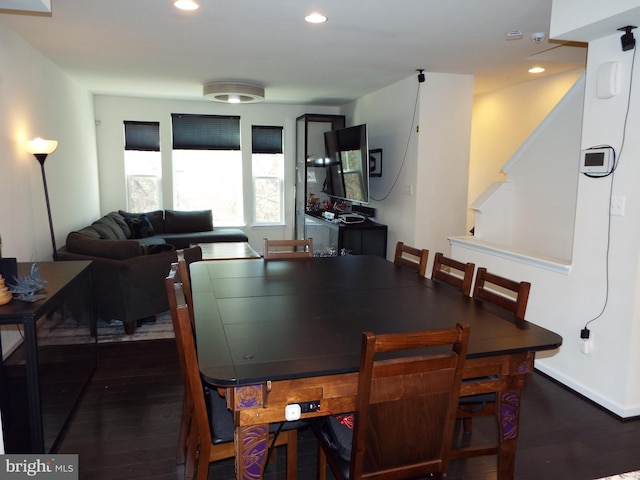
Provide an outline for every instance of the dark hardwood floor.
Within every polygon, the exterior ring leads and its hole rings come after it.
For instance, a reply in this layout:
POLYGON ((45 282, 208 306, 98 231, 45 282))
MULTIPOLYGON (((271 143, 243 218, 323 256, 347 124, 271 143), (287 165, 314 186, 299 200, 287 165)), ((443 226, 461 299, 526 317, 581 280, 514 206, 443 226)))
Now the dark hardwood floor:
MULTIPOLYGON (((173 340, 150 341, 101 344, 98 367, 87 389, 60 445, 59 453, 79 453, 80 479, 85 480, 176 480, 184 478, 182 467, 175 465, 176 438, 180 414, 182 390, 181 379, 173 340)), ((640 420, 622 421, 538 373, 533 373, 523 395, 515 478, 519 480, 560 479, 588 480, 640 469, 640 420)), ((496 478, 496 463, 495 456, 451 462, 449 479, 487 480, 496 478)), ((309 430, 302 430, 299 436, 298 479, 315 480, 315 439, 309 430)), ((209 479, 230 480, 234 478, 233 461, 222 461, 210 468, 209 479)), ((265 479, 285 478, 285 453, 280 451, 275 461, 267 467, 265 479)), ((489 419, 475 419, 473 441, 481 440, 495 428, 489 419)))

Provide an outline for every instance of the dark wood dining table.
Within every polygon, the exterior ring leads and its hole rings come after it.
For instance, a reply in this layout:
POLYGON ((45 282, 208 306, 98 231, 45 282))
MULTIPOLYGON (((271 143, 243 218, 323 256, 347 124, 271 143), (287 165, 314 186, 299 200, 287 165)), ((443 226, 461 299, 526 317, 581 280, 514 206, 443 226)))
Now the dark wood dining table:
MULTIPOLYGON (((514 472, 520 401, 526 375, 533 371, 535 352, 557 349, 563 341, 558 334, 529 322, 518 324, 491 305, 464 296, 447 286, 419 276, 380 257, 368 256, 317 257, 310 260, 231 260, 223 262, 199 262, 191 264, 191 274, 199 365, 204 383, 226 395, 228 407, 235 412, 236 434, 236 473, 238 479, 261 478, 268 444, 268 423, 285 421, 285 407, 289 404, 320 401, 320 410, 302 414, 302 418, 353 411, 355 405, 361 334, 365 329, 378 334, 453 327, 458 322, 468 322, 471 331, 461 395, 497 392, 499 418, 498 479, 512 479, 514 472)), ((469 452, 463 449, 454 451, 451 459, 467 457, 469 452)))

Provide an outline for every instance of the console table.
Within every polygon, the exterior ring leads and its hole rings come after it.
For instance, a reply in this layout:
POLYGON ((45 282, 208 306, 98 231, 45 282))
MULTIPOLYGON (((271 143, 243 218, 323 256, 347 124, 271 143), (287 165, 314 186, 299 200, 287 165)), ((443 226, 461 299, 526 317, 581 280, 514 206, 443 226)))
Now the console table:
POLYGON ((361 223, 346 224, 333 222, 317 216, 306 214, 305 219, 305 238, 312 237, 314 245, 314 253, 332 252, 336 255, 341 255, 343 249, 354 255, 372 255, 386 258, 387 244, 387 226, 368 220, 361 223))
MULTIPOLYGON (((62 262, 36 262, 42 279, 47 281, 45 289, 37 293, 45 295, 44 299, 31 303, 14 299, 8 304, 0 306, 0 323, 3 327, 3 336, 13 332, 18 345, 6 345, 4 341, 0 351, 3 360, 0 370, 0 404, 6 453, 55 453, 60 435, 64 428, 96 366, 97 352, 96 320, 94 314, 91 283, 91 261, 68 261, 62 262)), ((18 263, 18 276, 28 275, 31 263, 18 263)))

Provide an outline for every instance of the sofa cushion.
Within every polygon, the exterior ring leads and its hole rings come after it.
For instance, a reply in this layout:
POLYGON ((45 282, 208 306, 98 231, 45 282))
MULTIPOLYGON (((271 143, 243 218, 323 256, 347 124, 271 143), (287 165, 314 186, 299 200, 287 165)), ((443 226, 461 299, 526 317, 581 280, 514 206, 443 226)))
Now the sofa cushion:
POLYGON ((187 233, 165 233, 160 236, 168 243, 174 245, 176 249, 185 248, 198 243, 233 242, 248 242, 248 237, 241 229, 224 228, 208 231, 187 233))
POLYGON ((101 257, 115 259, 126 259, 139 256, 143 253, 140 244, 134 240, 108 240, 90 237, 78 232, 72 232, 67 236, 66 245, 66 249, 70 252, 97 257, 101 257))
POLYGON ((165 210, 165 233, 187 233, 207 231, 213 230, 212 211, 208 210, 180 211, 172 210, 165 210))
POLYGON ((127 212, 119 209, 118 213, 126 219, 128 217, 137 217, 141 215, 146 215, 150 221, 156 233, 164 233, 164 214, 163 210, 158 210, 146 212, 136 213, 127 212))
POLYGON ((147 255, 150 254, 154 254, 166 252, 175 250, 174 246, 170 244, 164 243, 154 243, 148 244, 140 243, 143 254, 147 255))
POLYGON ((154 236, 156 233, 154 228, 146 214, 142 214, 135 217, 124 217, 125 221, 129 227, 131 231, 131 238, 138 239, 145 238, 154 236))
POLYGON ((130 229, 125 220, 124 217, 117 212, 113 211, 105 216, 112 219, 118 226, 122 231, 124 235, 125 239, 131 238, 131 233, 130 229))
POLYGON ((92 223, 91 227, 95 229, 100 235, 100 238, 104 239, 113 240, 125 240, 126 237, 123 231, 113 218, 105 216, 92 223))

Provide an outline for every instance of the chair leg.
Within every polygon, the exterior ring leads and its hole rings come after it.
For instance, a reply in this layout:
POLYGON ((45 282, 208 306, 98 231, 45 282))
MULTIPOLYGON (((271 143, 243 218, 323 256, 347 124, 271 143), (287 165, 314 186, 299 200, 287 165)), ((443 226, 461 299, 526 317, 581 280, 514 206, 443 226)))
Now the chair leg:
POLYGON ((187 389, 185 389, 182 409, 180 426, 178 436, 178 447, 176 457, 176 463, 180 465, 184 464, 188 447, 188 441, 189 429, 191 421, 191 407, 187 389))
POLYGON ((287 438, 286 454, 286 458, 287 480, 297 480, 298 446, 297 430, 293 429, 286 432, 287 438))
POLYGON ((326 480, 326 469, 327 463, 326 456, 318 439, 317 450, 317 480, 326 480))
POLYGON ((209 445, 200 445, 198 455, 196 471, 196 480, 207 480, 209 471, 211 450, 211 442, 203 442, 209 445))
POLYGON ((462 418, 463 429, 464 433, 472 433, 472 428, 473 430, 472 423, 472 418, 470 417, 466 417, 462 418))
POLYGON ((198 446, 197 429, 193 428, 190 428, 187 449, 186 453, 185 470, 184 476, 185 480, 190 480, 194 478, 195 468, 198 456, 198 446))

